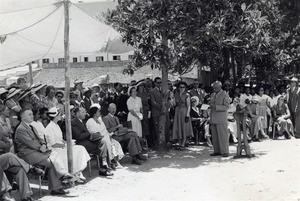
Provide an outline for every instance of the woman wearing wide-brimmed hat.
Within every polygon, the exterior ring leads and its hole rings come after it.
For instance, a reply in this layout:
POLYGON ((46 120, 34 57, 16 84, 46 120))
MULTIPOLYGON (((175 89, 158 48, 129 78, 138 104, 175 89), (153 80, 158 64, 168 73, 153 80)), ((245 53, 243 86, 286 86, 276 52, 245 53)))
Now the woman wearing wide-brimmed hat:
POLYGON ((31 92, 32 94, 30 98, 30 102, 32 105, 33 109, 37 110, 41 108, 46 107, 46 106, 42 100, 44 99, 45 95, 45 87, 48 85, 39 84, 37 85, 35 85, 31 87, 31 92))
POLYGON ((2 152, 3 153, 9 152, 13 144, 12 141, 12 136, 11 136, 13 132, 9 118, 10 112, 9 114, 9 109, 4 105, 0 104, 0 156, 2 152))
POLYGON ((4 104, 4 100, 7 98, 8 90, 4 89, 6 88, 1 87, 0 90, 0 103, 3 104, 4 104))
POLYGON ((29 89, 27 89, 23 91, 20 95, 18 99, 20 105, 22 109, 27 108, 32 108, 32 104, 30 102, 31 90, 29 89))
POLYGON ((10 119, 13 130, 17 125, 19 123, 18 118, 18 114, 22 108, 21 107, 18 100, 21 90, 22 89, 12 88, 8 91, 7 99, 4 101, 5 105, 9 108, 10 112, 10 119))

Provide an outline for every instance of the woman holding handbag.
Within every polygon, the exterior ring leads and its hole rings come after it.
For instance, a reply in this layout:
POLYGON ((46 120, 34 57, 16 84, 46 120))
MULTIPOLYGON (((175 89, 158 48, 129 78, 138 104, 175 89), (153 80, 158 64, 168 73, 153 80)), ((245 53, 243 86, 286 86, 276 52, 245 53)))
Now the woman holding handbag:
POLYGON ((179 143, 179 147, 178 148, 179 150, 183 150, 185 149, 185 145, 188 137, 192 137, 193 135, 192 125, 190 115, 190 111, 191 105, 190 100, 190 96, 186 91, 187 84, 184 82, 180 82, 178 85, 179 90, 176 91, 174 96, 176 105, 175 112, 175 114, 173 124, 173 139, 177 139, 179 143))

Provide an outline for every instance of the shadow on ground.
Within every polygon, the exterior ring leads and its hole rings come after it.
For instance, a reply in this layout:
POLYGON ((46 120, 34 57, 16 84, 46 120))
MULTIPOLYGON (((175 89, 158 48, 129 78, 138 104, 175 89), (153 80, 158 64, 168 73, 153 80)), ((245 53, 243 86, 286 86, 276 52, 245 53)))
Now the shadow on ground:
MULTIPOLYGON (((126 167, 128 171, 135 172, 151 172, 156 170, 160 168, 170 168, 183 169, 196 168, 200 166, 213 165, 220 166, 226 163, 244 163, 250 160, 255 160, 262 156, 266 154, 266 152, 256 152, 255 157, 251 158, 246 158, 234 159, 233 157, 236 153, 236 148, 231 145, 231 153, 229 157, 225 158, 219 156, 215 157, 209 156, 212 151, 210 147, 204 146, 191 146, 184 150, 180 151, 172 148, 171 150, 167 151, 160 152, 154 151, 150 151, 148 159, 143 165, 131 165, 131 158, 127 155, 121 160, 121 164, 126 167)), ((36 199, 50 194, 50 191, 48 191, 48 183, 46 180, 42 182, 41 196, 40 196, 38 181, 37 179, 31 179, 30 181, 32 185, 33 194, 33 198, 36 199)), ((87 179, 86 183, 87 183, 94 179, 99 177, 98 172, 97 162, 95 158, 92 158, 91 163, 91 173, 87 167, 83 173, 87 179)), ((107 180, 112 179, 112 177, 100 177, 107 180)), ((63 196, 67 198, 71 198, 74 196, 63 196)))

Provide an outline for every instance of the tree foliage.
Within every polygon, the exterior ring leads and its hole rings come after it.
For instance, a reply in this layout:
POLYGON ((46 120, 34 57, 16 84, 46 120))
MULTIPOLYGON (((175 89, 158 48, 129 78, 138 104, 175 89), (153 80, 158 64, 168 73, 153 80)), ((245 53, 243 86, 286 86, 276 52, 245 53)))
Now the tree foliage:
POLYGON ((116 9, 109 12, 106 20, 122 33, 126 42, 136 48, 131 68, 137 68, 146 64, 160 68, 162 63, 168 66, 169 72, 182 74, 190 70, 191 63, 198 62, 202 65, 211 66, 213 78, 217 78, 220 72, 224 72, 224 79, 232 78, 236 81, 245 74, 245 66, 250 65, 257 73, 257 79, 266 79, 265 75, 273 76, 274 72, 280 72, 283 67, 297 64, 299 57, 299 12, 299 0, 262 0, 258 1, 248 0, 188 0, 119 0, 119 4, 116 9))

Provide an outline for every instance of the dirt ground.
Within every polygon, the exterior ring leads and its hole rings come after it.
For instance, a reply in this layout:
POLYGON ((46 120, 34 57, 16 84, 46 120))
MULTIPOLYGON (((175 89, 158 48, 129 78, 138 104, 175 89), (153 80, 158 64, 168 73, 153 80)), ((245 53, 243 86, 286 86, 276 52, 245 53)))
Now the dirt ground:
MULTIPOLYGON (((294 140, 268 140, 261 142, 250 143, 252 152, 257 156, 250 159, 232 159, 236 152, 235 145, 230 146, 230 157, 226 158, 209 156, 212 150, 210 147, 200 146, 192 146, 184 151, 179 151, 173 150, 169 152, 159 153, 151 152, 149 160, 141 166, 131 165, 129 158, 125 158, 122 162, 125 168, 115 171, 113 177, 107 178, 97 176, 97 167, 95 159, 92 162, 92 174, 90 178, 87 171, 84 172, 88 179, 86 184, 77 186, 70 189, 70 194, 64 197, 50 196, 47 190, 47 183, 43 183, 43 195, 40 201, 57 201, 68 200, 72 201, 115 200, 135 200, 139 201, 144 200, 248 200, 300 200, 300 140, 292 139, 294 140)), ((36 199, 38 194, 37 185, 32 184, 36 199)))

